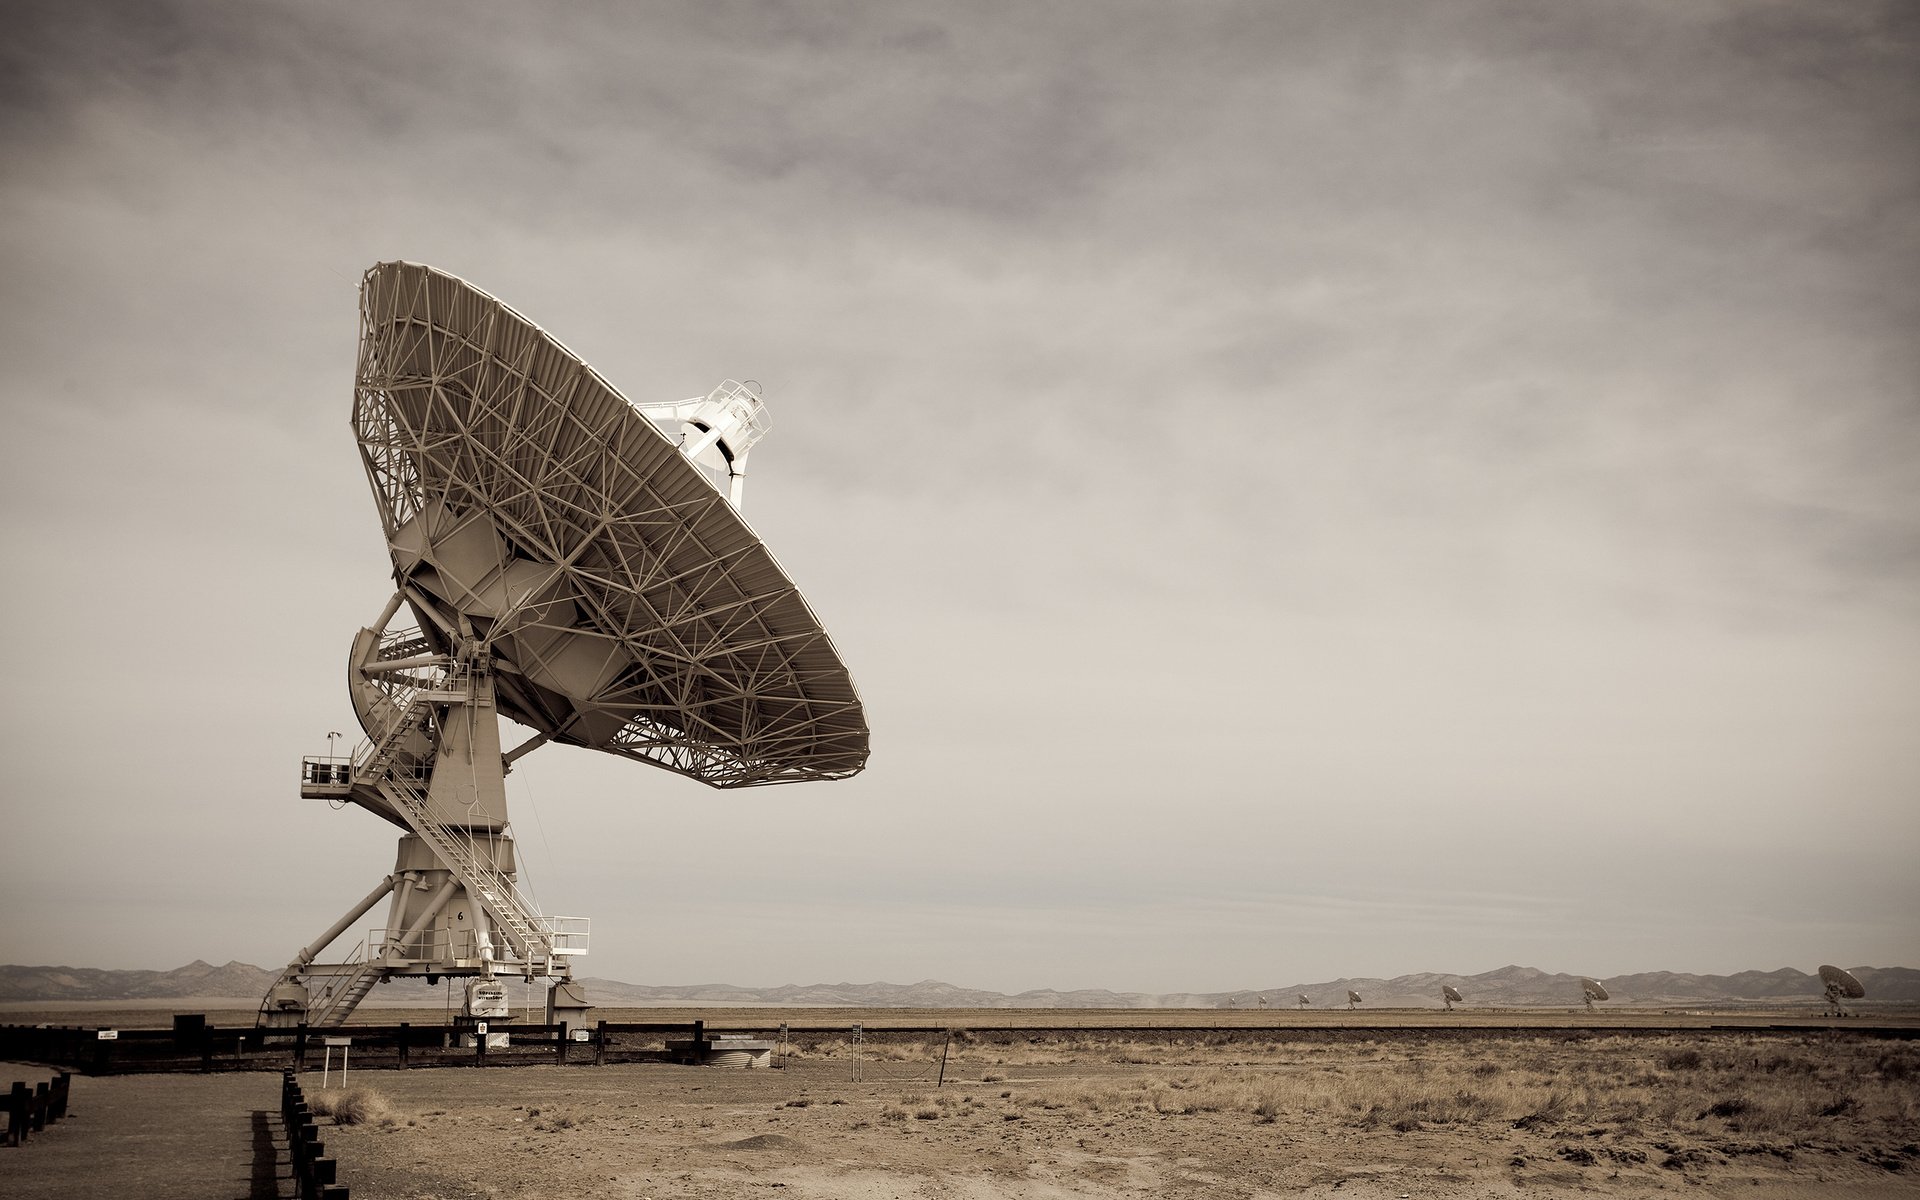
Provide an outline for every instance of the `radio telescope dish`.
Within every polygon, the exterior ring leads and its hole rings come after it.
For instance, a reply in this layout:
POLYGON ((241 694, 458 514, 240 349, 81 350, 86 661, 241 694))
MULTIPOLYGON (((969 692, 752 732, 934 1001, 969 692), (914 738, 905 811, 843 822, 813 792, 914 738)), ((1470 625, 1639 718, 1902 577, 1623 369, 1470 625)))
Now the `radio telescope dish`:
POLYGON ((1451 1011, 1454 1004, 1464 1002, 1460 991, 1451 985, 1443 985, 1442 992, 1446 1010, 1451 1011))
POLYGON ((374 983, 394 975, 481 976, 508 973, 566 981, 569 1007, 584 1007, 570 961, 585 952, 585 919, 543 917, 518 890, 503 780, 513 760, 551 741, 616 754, 721 788, 841 779, 861 771, 868 757, 868 731, 856 687, 817 617, 738 512, 747 453, 768 428, 758 391, 731 381, 688 401, 636 407, 559 342, 500 300, 432 267, 398 261, 373 266, 362 279, 353 429, 379 512, 396 590, 377 619, 352 640, 348 693, 367 737, 350 756, 305 759, 301 795, 362 806, 404 829, 395 873, 284 970, 262 1007, 262 1024, 338 1026, 374 983), (314 958, 390 893, 390 917, 346 963, 317 965, 314 958), (503 755, 497 716, 529 728, 531 738, 503 755))
POLYGON ((1310 999, 1303 993, 1298 996, 1298 1007, 1303 1009, 1310 1006, 1310 999))
POLYGON ((1843 969, 1829 965, 1821 965, 1818 970, 1827 1003, 1833 1015, 1842 1016, 1847 1015, 1841 1003, 1843 999, 1863 999, 1866 994, 1865 988, 1853 974, 1843 969))
POLYGON ((1360 994, 1355 990, 1349 989, 1347 993, 1348 1004, 1350 1009, 1357 1007, 1362 1001, 1360 994))
POLYGON ((1610 999, 1607 989, 1598 981, 1585 977, 1581 977, 1580 982, 1583 992, 1583 997, 1586 1007, 1591 1008, 1595 1001, 1606 1001, 1610 999))

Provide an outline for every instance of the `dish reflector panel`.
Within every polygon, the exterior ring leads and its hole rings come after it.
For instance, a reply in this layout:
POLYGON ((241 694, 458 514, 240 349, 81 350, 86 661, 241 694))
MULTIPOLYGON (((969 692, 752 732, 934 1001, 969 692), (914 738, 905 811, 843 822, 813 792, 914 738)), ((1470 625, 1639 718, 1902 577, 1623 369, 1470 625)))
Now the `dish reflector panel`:
POLYGON ((1583 976, 1580 981, 1585 994, 1596 1000, 1605 1001, 1610 999, 1607 989, 1597 981, 1583 976))
POLYGON ((1463 997, 1459 991, 1454 987, 1450 985, 1443 985, 1443 998, 1448 1001, 1455 1002, 1463 1002, 1463 997))
POLYGON ((724 788, 841 778, 860 772, 868 758, 868 732, 860 699, 828 636, 792 582, 712 481, 630 402, 564 346, 506 304, 457 278, 420 264, 377 264, 364 278, 354 424, 362 458, 379 507, 394 571, 431 649, 447 654, 457 640, 472 638, 494 654, 500 712, 556 741, 629 757, 724 788))
POLYGON ((1829 965, 1823 965, 1818 968, 1818 974, 1825 985, 1838 991, 1841 996, 1852 999, 1863 998, 1866 994, 1865 988, 1853 974, 1843 969, 1829 965))

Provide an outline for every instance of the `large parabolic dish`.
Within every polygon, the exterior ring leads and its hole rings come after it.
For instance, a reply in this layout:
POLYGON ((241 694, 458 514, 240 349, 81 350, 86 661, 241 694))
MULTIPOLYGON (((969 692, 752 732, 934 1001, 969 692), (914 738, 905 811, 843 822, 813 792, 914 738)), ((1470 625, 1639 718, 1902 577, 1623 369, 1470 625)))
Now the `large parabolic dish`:
POLYGON ((430 646, 443 654, 466 625, 494 651, 501 712, 553 740, 634 758, 724 788, 842 778, 860 772, 868 756, 868 731, 857 692, 831 641, 799 592, 744 520, 673 441, 583 361, 508 305, 455 277, 416 263, 377 264, 364 277, 354 425, 399 582, 430 646))
POLYGON ((767 427, 756 391, 728 380, 703 398, 634 406, 563 346, 505 304, 452 276, 414 263, 380 263, 364 275, 352 427, 379 507, 395 588, 379 618, 352 639, 348 694, 367 737, 347 755, 303 759, 301 796, 360 805, 403 828, 392 873, 289 963, 261 1003, 261 1025, 339 1027, 376 983, 398 976, 469 980, 463 1018, 497 1020, 501 974, 550 980, 548 1024, 580 1019, 588 1005, 572 971, 591 934, 585 917, 546 916, 521 887, 504 783, 510 763, 540 745, 564 743, 629 757, 721 788, 840 779, 861 771, 868 757, 868 729, 852 680, 814 613, 739 514, 747 452, 767 427), (321 956, 385 899, 388 915, 334 961, 321 956), (500 715, 535 731, 520 747, 502 752, 500 715))

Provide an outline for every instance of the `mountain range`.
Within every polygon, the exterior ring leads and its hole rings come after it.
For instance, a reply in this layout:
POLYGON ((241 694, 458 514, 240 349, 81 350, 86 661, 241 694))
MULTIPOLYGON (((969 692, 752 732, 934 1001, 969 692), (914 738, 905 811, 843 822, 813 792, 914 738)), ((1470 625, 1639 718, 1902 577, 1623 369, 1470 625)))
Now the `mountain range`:
MULTIPOLYGON (((1415 973, 1389 979, 1368 977, 1223 992, 1155 993, 1037 989, 1010 995, 927 980, 912 984, 852 983, 749 987, 726 984, 645 985, 595 978, 583 980, 592 1003, 604 1007, 744 1006, 907 1008, 1072 1008, 1107 1009, 1259 1007, 1262 996, 1271 1008, 1295 1008, 1304 995, 1313 1008, 1345 1007, 1348 990, 1358 991, 1369 1008, 1440 1007, 1442 986, 1457 987, 1469 1007, 1569 1006, 1581 1003, 1580 976, 1514 965, 1474 975, 1415 973)), ((113 1001, 179 998, 259 998, 278 973, 235 961, 220 967, 197 961, 170 971, 0 965, 0 1002, 113 1001)), ((1823 991, 1816 975, 1790 968, 1725 975, 1649 972, 1602 978, 1614 1005, 1689 1006, 1819 1002, 1823 991)), ((1920 969, 1851 967, 1868 991, 1867 1003, 1920 1003, 1920 969)), ((368 1004, 424 1007, 442 1004, 445 993, 416 980, 398 980, 377 989, 368 1004)))

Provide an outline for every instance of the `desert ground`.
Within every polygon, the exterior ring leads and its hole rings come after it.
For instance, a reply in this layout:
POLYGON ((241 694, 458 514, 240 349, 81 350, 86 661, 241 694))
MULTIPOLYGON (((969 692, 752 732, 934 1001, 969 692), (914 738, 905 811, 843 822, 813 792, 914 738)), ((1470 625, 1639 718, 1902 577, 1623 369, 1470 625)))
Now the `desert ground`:
POLYGON ((811 1041, 767 1071, 648 1064, 356 1073, 345 1092, 348 1125, 327 1134, 356 1199, 539 1196, 1027 1199, 1066 1197, 1486 1197, 1677 1194, 1762 1197, 1920 1196, 1920 1045, 1851 1034, 1690 1033, 1654 1035, 1569 1030, 1487 1035, 1328 1031, 1268 1036, 1062 1034, 811 1041))
MULTIPOLYGON (((798 1200, 1054 1200, 1066 1197, 1360 1197, 1744 1196, 1759 1199, 1920 1196, 1920 1039, 1886 1035, 1890 1027, 1765 1029, 1754 1014, 1529 1012, 1464 1014, 1450 1027, 1436 1013, 902 1011, 646 1010, 596 1013, 613 1021, 705 1018, 710 1029, 791 1022, 796 1032, 770 1071, 639 1063, 353 1071, 345 1086, 313 1069, 303 1077, 310 1097, 340 1112, 324 1138, 356 1200, 556 1196, 642 1198, 792 1197, 798 1200), (1102 1023, 1161 1025, 1155 1031, 1073 1028, 1102 1023), (952 1027, 953 1035, 888 1032, 912 1025, 952 1027), (857 1045, 844 1030, 857 1019, 865 1028, 857 1045)), ((165 1026, 170 1010, 132 1007, 41 1015, 41 1019, 165 1026)), ((431 1022, 437 1012, 368 1011, 366 1023, 431 1022)), ((250 1023, 251 1014, 206 1006, 215 1025, 250 1023)), ((192 1078, 217 1092, 224 1077, 218 1076, 192 1078)))

